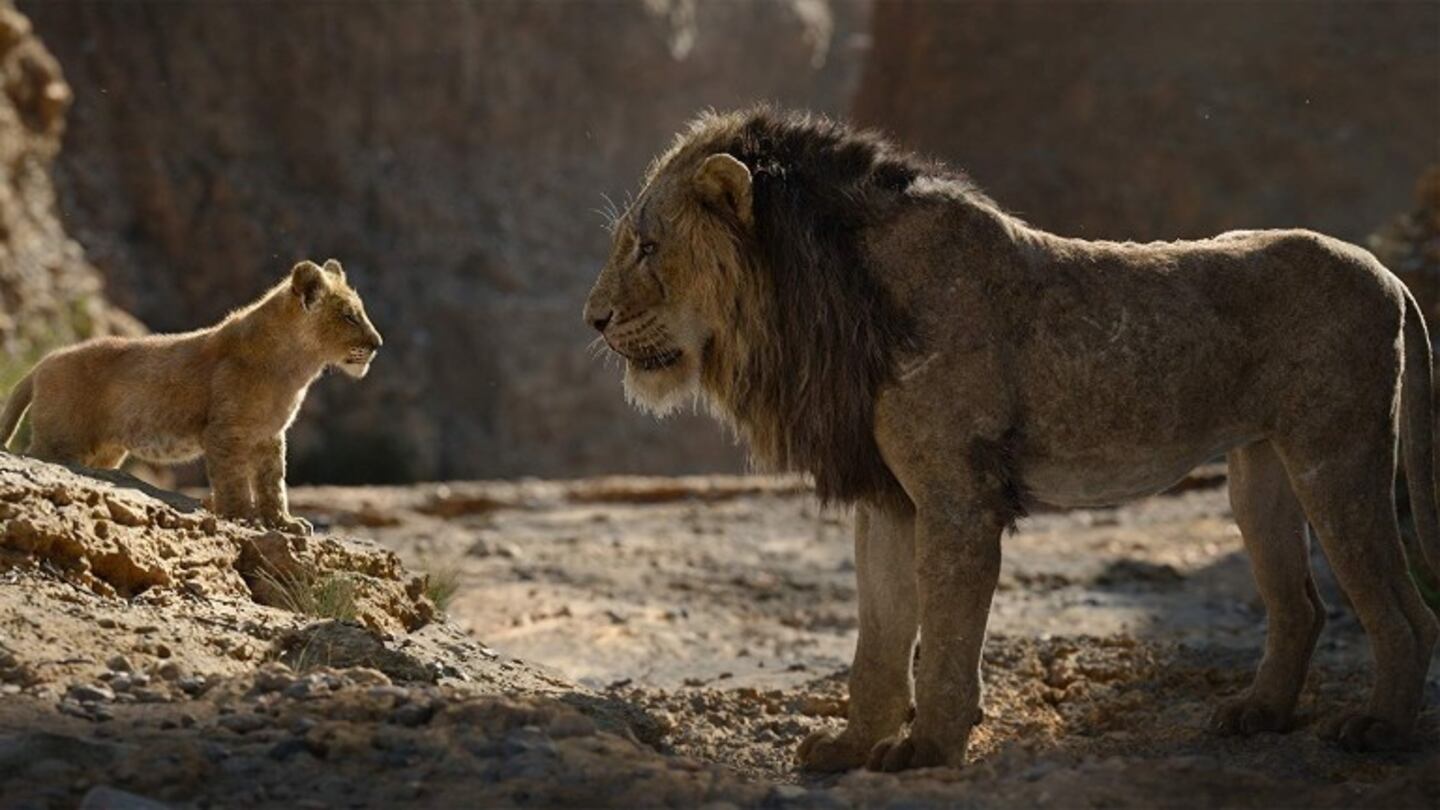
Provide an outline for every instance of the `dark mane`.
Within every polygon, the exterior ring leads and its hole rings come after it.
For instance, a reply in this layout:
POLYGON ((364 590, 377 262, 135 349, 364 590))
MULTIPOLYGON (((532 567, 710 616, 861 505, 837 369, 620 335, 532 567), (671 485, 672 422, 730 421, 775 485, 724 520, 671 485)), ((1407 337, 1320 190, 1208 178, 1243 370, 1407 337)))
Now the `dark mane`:
POLYGON ((904 496, 876 446, 874 406, 881 389, 896 379, 899 355, 917 350, 916 326, 875 275, 861 242, 868 228, 897 213, 911 184, 924 174, 962 181, 962 177, 895 150, 879 138, 821 118, 778 114, 764 108, 726 119, 720 127, 698 124, 691 143, 708 153, 725 152, 742 161, 752 172, 754 234, 746 252, 759 275, 760 311, 737 316, 758 321, 766 342, 752 346, 726 369, 732 377, 717 387, 757 459, 778 468, 812 473, 821 500, 851 501, 904 496))

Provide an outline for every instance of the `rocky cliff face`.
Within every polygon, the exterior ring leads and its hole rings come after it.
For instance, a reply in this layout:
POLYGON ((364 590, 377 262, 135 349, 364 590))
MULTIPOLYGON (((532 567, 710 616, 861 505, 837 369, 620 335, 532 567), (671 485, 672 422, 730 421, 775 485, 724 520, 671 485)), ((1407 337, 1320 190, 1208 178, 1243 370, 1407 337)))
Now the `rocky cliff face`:
POLYGON ((873 20, 873 48, 855 105, 856 119, 888 130, 907 144, 961 165, 1003 205, 1041 227, 1092 238, 1159 239, 1202 236, 1232 228, 1307 226, 1358 242, 1402 205, 1420 169, 1436 161, 1440 116, 1440 6, 1431 3, 1357 4, 1224 3, 1223 9, 1198 3, 940 3, 907 0, 877 4, 873 20))
POLYGON ((85 261, 81 247, 65 234, 57 213, 50 171, 60 145, 72 96, 56 60, 32 32, 30 21, 8 2, 0 2, 0 125, 0 390, 5 390, 46 350, 92 335, 136 331, 139 325, 104 301, 100 274, 85 261))
POLYGON ((117 299, 157 331, 179 330, 207 323, 260 292, 300 257, 340 257, 387 340, 373 373, 363 384, 322 380, 293 433, 293 477, 336 481, 737 468, 741 455, 710 421, 691 417, 660 424, 631 411, 622 400, 617 371, 590 357, 580 307, 607 249, 603 194, 622 201, 649 160, 696 110, 770 99, 842 113, 858 78, 858 52, 850 43, 865 26, 864 6, 804 0, 742 4, 663 0, 616 3, 447 2, 400 4, 377 1, 334 4, 33 3, 26 8, 70 75, 77 99, 58 179, 70 226, 107 277, 117 299))

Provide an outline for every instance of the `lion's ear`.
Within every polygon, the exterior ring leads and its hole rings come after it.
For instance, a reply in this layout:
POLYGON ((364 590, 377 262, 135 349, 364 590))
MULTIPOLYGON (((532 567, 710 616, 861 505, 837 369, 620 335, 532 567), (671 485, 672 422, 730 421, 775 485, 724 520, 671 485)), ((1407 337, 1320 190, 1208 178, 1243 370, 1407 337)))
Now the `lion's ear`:
POLYGON ((693 177, 697 192, 706 203, 731 212, 747 227, 753 223, 751 174, 745 164, 729 154, 717 153, 706 158, 693 177))
POLYGON ((323 269, 313 262, 308 260, 297 263, 291 271, 291 291, 300 301, 305 310, 311 310, 318 303, 326 288, 323 269))
POLYGON ((341 281, 345 280, 345 273, 339 261, 332 258, 326 261, 323 267, 325 271, 330 273, 335 276, 341 281))

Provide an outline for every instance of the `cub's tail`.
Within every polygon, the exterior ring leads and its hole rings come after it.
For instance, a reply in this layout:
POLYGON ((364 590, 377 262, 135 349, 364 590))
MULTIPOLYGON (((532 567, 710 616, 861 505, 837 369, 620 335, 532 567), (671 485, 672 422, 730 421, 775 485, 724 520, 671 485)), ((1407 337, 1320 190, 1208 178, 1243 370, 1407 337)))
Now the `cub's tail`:
POLYGON ((1418 304, 1407 289, 1405 293, 1404 338, 1405 353, 1401 408, 1401 437, 1410 504, 1422 558, 1433 579, 1440 578, 1440 513, 1437 509, 1433 426, 1435 416, 1431 344, 1426 326, 1418 304))
POLYGON ((13 437, 24 413, 30 405, 33 395, 33 382, 34 370, 21 379, 13 389, 9 398, 6 402, 3 413, 0 417, 0 448, 6 448, 13 437))

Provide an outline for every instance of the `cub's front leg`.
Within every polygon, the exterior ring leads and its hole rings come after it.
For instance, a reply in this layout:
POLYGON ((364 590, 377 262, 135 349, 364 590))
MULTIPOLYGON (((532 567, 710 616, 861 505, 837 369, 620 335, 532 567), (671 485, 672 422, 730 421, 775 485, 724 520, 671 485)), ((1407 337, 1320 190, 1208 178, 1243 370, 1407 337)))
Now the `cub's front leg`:
POLYGON ((202 448, 205 456, 207 472, 212 492, 212 511, 220 516, 237 520, 254 520, 258 517, 251 487, 254 452, 250 443, 240 436, 221 427, 211 427, 202 437, 202 448))
POLYGON ((285 479, 285 441, 283 435, 262 442, 257 451, 253 484, 260 519, 266 526, 294 534, 309 535, 313 530, 311 524, 303 518, 293 516, 289 513, 285 479))

